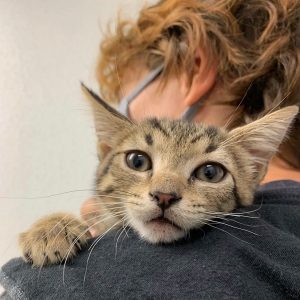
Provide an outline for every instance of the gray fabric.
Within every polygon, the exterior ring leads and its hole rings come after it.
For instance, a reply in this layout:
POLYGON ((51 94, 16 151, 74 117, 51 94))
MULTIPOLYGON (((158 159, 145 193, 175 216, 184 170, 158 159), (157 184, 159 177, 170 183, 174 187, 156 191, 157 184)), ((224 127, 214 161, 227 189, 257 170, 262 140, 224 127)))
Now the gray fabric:
POLYGON ((256 232, 259 236, 223 225, 216 225, 220 230, 208 227, 192 232, 191 237, 187 240, 169 245, 151 245, 141 240, 132 232, 119 240, 117 253, 115 252, 116 234, 112 233, 104 237, 96 246, 90 258, 85 284, 83 282, 87 259, 88 251, 82 252, 72 263, 66 266, 65 275, 65 284, 63 284, 63 266, 54 266, 40 269, 32 269, 30 265, 23 263, 21 259, 13 259, 2 267, 0 282, 6 289, 12 299, 162 299, 300 299, 300 184, 289 181, 277 181, 264 186, 257 192, 255 204, 249 208, 236 210, 242 212, 259 209, 249 215, 261 217, 257 219, 235 218, 235 220, 251 226, 245 226, 232 222, 226 223, 256 232), (227 230, 229 234, 221 230, 227 230))
POLYGON ((0 271, 0 281, 2 286, 6 288, 5 289, 6 291, 1 296, 1 300, 17 299, 21 299, 26 300, 28 299, 25 295, 23 291, 20 288, 18 284, 17 286, 15 280, 6 275, 5 272, 0 271), (9 290, 9 294, 8 292, 9 290))

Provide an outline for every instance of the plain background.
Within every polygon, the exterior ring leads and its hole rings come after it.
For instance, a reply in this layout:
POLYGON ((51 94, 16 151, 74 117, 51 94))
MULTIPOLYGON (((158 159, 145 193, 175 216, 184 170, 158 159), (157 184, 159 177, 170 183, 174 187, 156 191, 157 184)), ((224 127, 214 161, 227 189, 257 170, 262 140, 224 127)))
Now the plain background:
POLYGON ((17 244, 17 234, 28 228, 35 220, 46 214, 57 211, 66 211, 78 214, 80 205, 91 193, 96 163, 95 138, 91 112, 81 93, 79 81, 83 81, 98 91, 97 83, 95 79, 95 69, 101 36, 109 21, 114 21, 120 7, 125 15, 134 17, 145 1, 137 0, 20 0, 0 0, 0 212, 0 266, 11 257, 19 255, 17 244), (84 192, 72 192, 58 196, 44 197, 48 195, 86 188, 84 192))

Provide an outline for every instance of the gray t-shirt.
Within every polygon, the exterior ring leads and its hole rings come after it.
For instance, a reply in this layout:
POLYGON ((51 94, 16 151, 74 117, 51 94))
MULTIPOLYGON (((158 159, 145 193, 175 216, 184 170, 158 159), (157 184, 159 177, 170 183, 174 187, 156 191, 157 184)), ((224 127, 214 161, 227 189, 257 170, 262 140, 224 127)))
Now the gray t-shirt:
POLYGON ((277 181, 263 186, 257 191, 254 206, 236 210, 236 212, 250 212, 245 215, 259 218, 247 218, 241 217, 229 218, 225 223, 229 225, 214 224, 215 228, 208 227, 192 232, 189 239, 169 245, 151 245, 141 240, 133 231, 119 238, 117 252, 115 247, 117 238, 116 233, 108 234, 98 243, 90 257, 87 269, 88 250, 83 252, 66 266, 63 280, 63 266, 53 266, 41 269, 33 269, 18 258, 12 260, 2 267, 0 275, 0 282, 5 288, 7 292, 3 299, 128 299, 273 299, 300 299, 300 183, 289 181, 277 181), (83 283, 85 271, 87 277, 83 283), (256 235, 245 230, 253 231, 256 235), (238 227, 246 230, 233 228, 238 227))

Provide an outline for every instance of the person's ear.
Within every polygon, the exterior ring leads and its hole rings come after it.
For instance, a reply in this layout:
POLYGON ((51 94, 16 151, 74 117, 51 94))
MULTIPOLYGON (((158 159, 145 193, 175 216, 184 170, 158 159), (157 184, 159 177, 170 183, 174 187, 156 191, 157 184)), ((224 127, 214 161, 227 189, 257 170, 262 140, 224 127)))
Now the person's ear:
POLYGON ((195 54, 195 71, 190 88, 185 98, 185 106, 191 106, 196 102, 203 96, 207 94, 213 87, 216 81, 217 75, 217 69, 216 65, 210 62, 207 56, 203 50, 199 48, 195 54))
POLYGON ((108 104, 92 91, 89 89, 82 83, 81 86, 82 90, 90 104, 93 110, 94 116, 96 133, 98 140, 98 154, 100 159, 103 159, 111 150, 117 143, 118 139, 132 127, 134 123, 110 106, 108 104))

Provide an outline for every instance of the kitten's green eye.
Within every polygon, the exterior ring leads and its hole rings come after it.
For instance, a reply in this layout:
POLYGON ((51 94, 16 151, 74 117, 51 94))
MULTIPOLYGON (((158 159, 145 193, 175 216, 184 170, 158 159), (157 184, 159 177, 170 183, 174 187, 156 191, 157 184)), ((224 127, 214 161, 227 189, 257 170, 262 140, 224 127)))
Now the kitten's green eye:
POLYGON ((224 177, 226 173, 223 167, 217 164, 209 163, 211 164, 205 164, 196 169, 194 173, 194 177, 200 180, 208 182, 217 183, 221 181, 224 177))
POLYGON ((129 168, 133 169, 134 170, 142 172, 150 170, 152 168, 152 164, 151 160, 148 155, 144 153, 139 151, 134 151, 136 152, 131 152, 127 153, 126 158, 126 162, 129 168))

